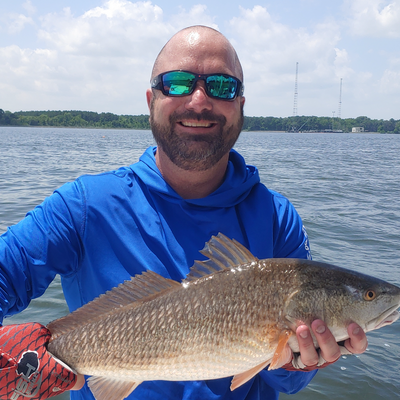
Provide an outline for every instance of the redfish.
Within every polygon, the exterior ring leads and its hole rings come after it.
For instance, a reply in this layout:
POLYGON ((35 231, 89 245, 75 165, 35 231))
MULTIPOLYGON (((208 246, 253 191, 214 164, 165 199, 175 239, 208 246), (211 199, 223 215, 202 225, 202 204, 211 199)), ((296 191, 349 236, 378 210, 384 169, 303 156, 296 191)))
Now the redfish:
POLYGON ((50 323, 48 327, 52 334, 48 349, 53 355, 81 374, 92 375, 87 382, 97 400, 120 400, 127 396, 143 381, 162 380, 178 381, 215 379, 233 376, 231 390, 245 383, 264 368, 273 369, 281 367, 286 361, 288 345, 295 353, 299 350, 294 330, 301 324, 310 325, 313 320, 318 318, 325 321, 338 342, 347 338, 347 324, 356 322, 367 332, 392 323, 399 317, 397 309, 400 305, 400 288, 379 279, 328 264, 302 259, 257 259, 243 245, 220 234, 208 242, 201 253, 207 257, 207 261, 196 261, 185 280, 180 283, 148 271, 134 277, 65 317, 50 323))

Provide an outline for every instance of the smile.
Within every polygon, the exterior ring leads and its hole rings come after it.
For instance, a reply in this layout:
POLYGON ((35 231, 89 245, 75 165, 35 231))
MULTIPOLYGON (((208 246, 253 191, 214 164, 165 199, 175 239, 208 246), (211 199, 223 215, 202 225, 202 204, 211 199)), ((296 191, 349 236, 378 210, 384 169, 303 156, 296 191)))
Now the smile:
POLYGON ((202 121, 195 121, 197 122, 189 121, 180 121, 180 124, 186 127, 203 128, 209 128, 216 124, 208 122, 202 121))

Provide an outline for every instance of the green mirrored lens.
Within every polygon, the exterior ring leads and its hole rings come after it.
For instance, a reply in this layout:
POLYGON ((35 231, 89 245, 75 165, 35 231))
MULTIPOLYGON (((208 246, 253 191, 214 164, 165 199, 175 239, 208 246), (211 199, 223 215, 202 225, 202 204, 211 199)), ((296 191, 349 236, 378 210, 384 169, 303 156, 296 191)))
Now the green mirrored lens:
POLYGON ((195 79, 194 75, 187 72, 179 71, 173 71, 175 72, 166 73, 162 78, 164 90, 166 92, 170 95, 182 95, 189 94, 193 85, 195 79))
POLYGON ((208 96, 224 100, 233 100, 239 94, 239 90, 241 86, 241 82, 236 78, 229 75, 221 74, 197 74, 187 71, 171 71, 159 75, 152 81, 152 87, 162 91, 165 96, 181 96, 190 95, 193 91, 198 80, 203 80, 205 84, 205 89, 208 96))
POLYGON ((224 99, 231 99, 235 97, 238 82, 235 79, 221 75, 208 76, 206 82, 208 91, 212 96, 224 99))

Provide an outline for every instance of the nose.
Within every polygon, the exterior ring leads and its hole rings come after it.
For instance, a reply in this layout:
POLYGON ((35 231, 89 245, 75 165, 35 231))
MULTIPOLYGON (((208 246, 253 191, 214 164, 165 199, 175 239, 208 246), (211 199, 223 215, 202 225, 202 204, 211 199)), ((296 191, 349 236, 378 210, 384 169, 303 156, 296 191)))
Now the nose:
POLYGON ((205 90, 205 83, 202 81, 198 81, 192 94, 187 97, 186 108, 198 112, 205 110, 212 110, 212 100, 207 94, 205 90))

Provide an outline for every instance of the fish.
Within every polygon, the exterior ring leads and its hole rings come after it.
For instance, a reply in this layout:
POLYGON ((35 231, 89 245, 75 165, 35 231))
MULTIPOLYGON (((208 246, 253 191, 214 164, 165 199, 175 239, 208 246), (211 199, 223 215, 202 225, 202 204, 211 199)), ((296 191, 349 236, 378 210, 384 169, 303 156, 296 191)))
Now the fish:
POLYGON ((203 261, 195 261, 186 278, 181 282, 165 278, 150 270, 144 272, 121 284, 66 316, 52 322, 47 327, 51 333, 48 351, 75 371, 88 376, 88 384, 96 400, 120 400, 128 396, 141 382, 157 380, 177 381, 204 380, 232 377, 231 390, 235 390, 267 367, 271 370, 279 368, 287 361, 287 351, 299 352, 299 348, 295 333, 296 328, 302 324, 310 325, 317 318, 324 320, 338 342, 348 338, 347 325, 352 322, 359 324, 366 333, 392 323, 399 319, 400 288, 383 280, 333 265, 304 259, 282 258, 258 259, 242 244, 219 233, 211 238, 200 252, 207 258, 203 261))

